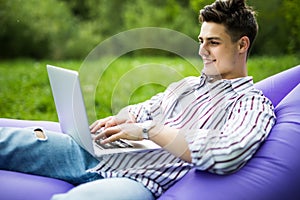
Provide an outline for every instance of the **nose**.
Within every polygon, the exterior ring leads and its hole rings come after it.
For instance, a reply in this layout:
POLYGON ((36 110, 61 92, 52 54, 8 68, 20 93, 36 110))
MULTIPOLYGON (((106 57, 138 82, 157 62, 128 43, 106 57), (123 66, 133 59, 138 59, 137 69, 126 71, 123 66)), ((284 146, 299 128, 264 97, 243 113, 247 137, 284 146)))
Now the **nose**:
POLYGON ((209 51, 208 51, 203 43, 201 45, 200 43, 199 50, 199 54, 203 59, 203 57, 207 57, 209 55, 209 51))

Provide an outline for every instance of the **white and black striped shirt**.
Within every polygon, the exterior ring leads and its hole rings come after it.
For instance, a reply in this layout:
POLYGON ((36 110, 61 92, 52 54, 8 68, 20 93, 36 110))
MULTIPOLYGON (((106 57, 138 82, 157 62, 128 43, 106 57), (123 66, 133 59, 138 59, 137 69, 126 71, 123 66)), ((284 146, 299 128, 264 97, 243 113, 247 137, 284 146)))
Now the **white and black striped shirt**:
POLYGON ((203 75, 200 77, 189 77, 170 85, 164 93, 161 93, 142 103, 136 105, 130 106, 130 112, 135 115, 137 122, 143 122, 147 120, 153 120, 164 124, 164 125, 180 129, 180 134, 184 134, 190 148, 192 159, 192 164, 185 162, 162 149, 139 152, 105 155, 97 167, 97 171, 104 177, 127 177, 142 183, 157 197, 158 197, 173 184, 183 176, 193 167, 202 170, 207 170, 214 173, 223 174, 234 172, 243 166, 252 156, 267 136, 275 122, 275 117, 272 103, 259 91, 253 88, 253 82, 251 77, 247 77, 229 80, 218 80, 209 82, 207 76, 203 75))

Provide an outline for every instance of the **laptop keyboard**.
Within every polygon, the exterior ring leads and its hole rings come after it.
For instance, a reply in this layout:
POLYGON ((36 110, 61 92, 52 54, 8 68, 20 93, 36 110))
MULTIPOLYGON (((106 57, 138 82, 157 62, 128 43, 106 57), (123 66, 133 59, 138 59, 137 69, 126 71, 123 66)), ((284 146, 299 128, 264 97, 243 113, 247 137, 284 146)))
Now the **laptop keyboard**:
POLYGON ((112 142, 104 144, 103 144, 100 142, 104 139, 102 138, 100 139, 95 141, 98 146, 100 146, 100 148, 105 149, 123 148, 133 148, 133 146, 125 141, 123 140, 119 140, 112 142))

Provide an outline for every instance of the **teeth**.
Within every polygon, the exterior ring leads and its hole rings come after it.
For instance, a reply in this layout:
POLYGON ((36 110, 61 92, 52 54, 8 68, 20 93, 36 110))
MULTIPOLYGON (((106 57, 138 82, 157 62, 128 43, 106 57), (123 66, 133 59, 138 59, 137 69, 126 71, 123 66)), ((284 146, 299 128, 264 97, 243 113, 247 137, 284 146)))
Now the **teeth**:
POLYGON ((202 61, 208 62, 212 62, 216 61, 216 59, 212 60, 208 59, 206 59, 202 61))
POLYGON ((217 61, 215 60, 204 60, 204 63, 211 63, 217 61))

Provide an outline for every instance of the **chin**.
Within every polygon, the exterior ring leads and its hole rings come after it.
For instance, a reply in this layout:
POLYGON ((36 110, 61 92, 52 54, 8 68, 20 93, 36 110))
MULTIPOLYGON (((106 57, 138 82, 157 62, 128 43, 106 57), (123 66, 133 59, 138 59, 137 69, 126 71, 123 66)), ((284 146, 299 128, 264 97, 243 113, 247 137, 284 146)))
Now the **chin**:
POLYGON ((205 65, 202 71, 204 73, 209 76, 217 76, 222 74, 215 68, 213 67, 205 67, 205 65))

